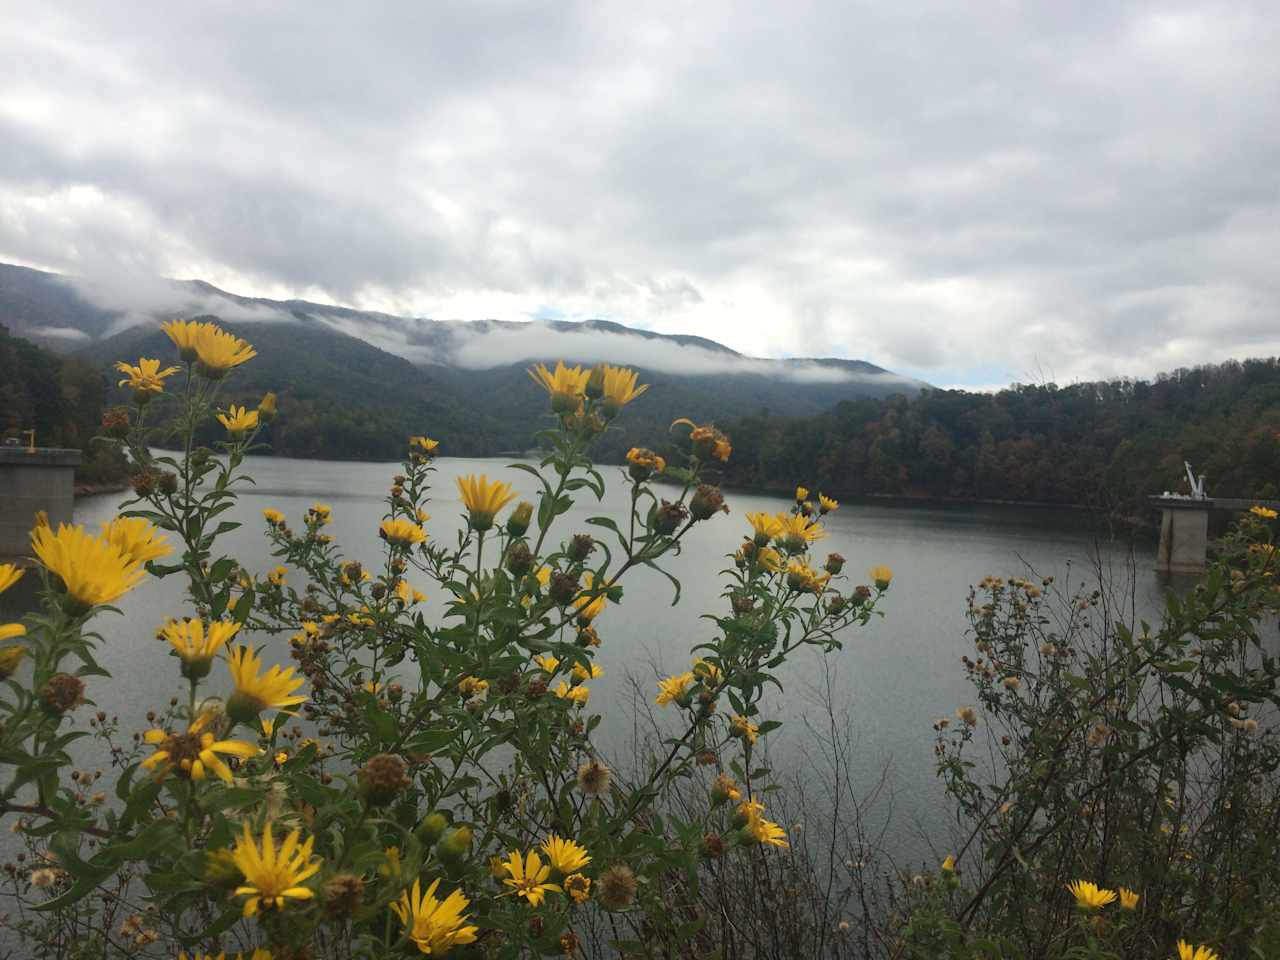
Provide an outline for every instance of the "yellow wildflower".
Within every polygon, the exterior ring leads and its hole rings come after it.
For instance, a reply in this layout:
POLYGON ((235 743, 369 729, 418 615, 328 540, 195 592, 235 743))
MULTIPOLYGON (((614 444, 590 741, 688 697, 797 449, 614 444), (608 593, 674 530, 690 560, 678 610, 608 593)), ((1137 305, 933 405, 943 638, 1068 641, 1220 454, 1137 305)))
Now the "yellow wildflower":
POLYGON ((740 715, 734 715, 731 720, 731 736, 746 740, 748 744, 754 745, 758 739, 758 725, 754 724, 747 718, 740 715))
POLYGON ((102 536, 134 560, 141 563, 167 556, 173 551, 167 540, 147 519, 135 517, 117 517, 102 526, 102 536))
POLYGON ((777 824, 763 818, 764 805, 754 799, 741 803, 738 813, 747 819, 743 831, 744 838, 756 842, 784 848, 788 847, 785 831, 777 824))
POLYGON ((26 627, 22 624, 18 623, 10 623, 8 624, 0 624, 0 641, 12 639, 26 635, 27 631, 26 627))
POLYGON ((267 392, 260 400, 257 410, 259 420, 264 423, 270 422, 275 416, 277 412, 277 395, 273 392, 267 392))
POLYGON ((629 471, 632 478, 641 482, 654 473, 663 473, 666 468, 666 460, 647 448, 640 448, 632 447, 626 455, 626 460, 630 464, 629 471))
POLYGON ((463 695, 468 697, 479 696, 486 694, 489 687, 488 681, 472 676, 465 676, 458 681, 458 689, 463 695))
POLYGON ((500 509, 518 496, 507 483, 499 481, 490 481, 486 475, 471 475, 457 478, 457 484, 462 502, 468 511, 471 527, 478 532, 488 531, 493 525, 494 517, 500 509))
POLYGON ((237 437, 258 427, 259 413, 255 410, 250 412, 243 406, 231 405, 226 414, 218 413, 217 418, 229 433, 237 437))
POLYGON ((792 559, 788 565, 787 570, 787 583, 794 591, 803 592, 820 593, 825 587, 830 578, 829 572, 820 574, 798 559, 792 559))
MULTIPOLYGON (((584 585, 583 592, 572 601, 577 614, 578 621, 583 624, 590 623, 608 604, 607 594, 602 592, 597 596, 590 595, 596 588, 594 575, 588 570, 584 576, 584 585)), ((604 583, 602 587, 607 588, 609 583, 604 583)))
POLYGON ((795 493, 795 500, 797 504, 802 503, 809 497, 809 489, 803 486, 797 486, 795 493))
POLYGON ((819 507, 820 513, 825 515, 838 509, 839 505, 838 501, 819 493, 819 507))
POLYGON ((262 908, 284 909, 286 900, 293 899, 304 900, 314 898, 314 892, 302 884, 321 869, 321 862, 312 860, 313 836, 299 844, 300 830, 296 828, 287 836, 279 848, 275 846, 271 822, 266 823, 260 847, 255 840, 247 823, 232 855, 246 882, 235 890, 235 896, 249 895, 242 914, 246 917, 254 916, 262 908))
POLYGON ((24 569, 10 563, 0 564, 0 593, 2 593, 21 579, 25 573, 24 569))
POLYGON ((214 657, 237 632, 240 625, 234 622, 220 621, 205 622, 199 619, 186 619, 182 621, 169 620, 159 631, 160 636, 169 642, 183 662, 183 672, 185 676, 197 678, 205 676, 208 672, 214 657))
POLYGON ((384 519, 380 525, 379 532, 380 537, 392 545, 401 548, 407 548, 426 541, 428 535, 420 526, 408 520, 402 518, 384 519))
POLYGON ((118 386, 127 386, 135 392, 136 399, 142 402, 154 395, 162 393, 164 389, 164 379, 178 372, 179 368, 174 365, 161 370, 159 359, 140 358, 136 366, 123 362, 116 362, 115 368, 127 376, 118 382, 118 386))
POLYGON ((559 698, 568 700, 580 706, 585 706, 589 699, 589 689, 581 685, 571 685, 562 679, 554 690, 555 695, 559 698))
POLYGON ((891 568, 886 565, 878 565, 871 568, 868 575, 872 580, 878 590, 882 591, 887 590, 894 576, 891 568))
POLYGON ((195 349, 200 372, 210 379, 219 379, 232 369, 246 362, 256 356, 256 351, 245 341, 211 323, 201 324, 195 338, 195 349))
POLYGON ((629 368, 612 366, 604 363, 603 410, 607 417, 614 417, 626 405, 647 391, 649 385, 636 385, 637 373, 629 368))
POLYGON ((466 923, 468 918, 465 912, 470 902, 458 889, 440 901, 434 896, 441 880, 433 880, 424 894, 420 888, 420 880, 415 878, 412 890, 403 892, 398 900, 390 904, 391 910, 397 915, 405 929, 405 936, 412 940, 422 954, 438 957, 445 955, 453 946, 469 944, 475 941, 478 927, 466 923))
POLYGON ((559 885, 547 882, 551 871, 550 865, 544 865, 536 851, 530 850, 523 859, 518 851, 512 851, 504 863, 508 876, 503 880, 503 884, 511 888, 510 892, 525 899, 530 906, 537 907, 543 902, 546 893, 550 891, 561 891, 559 885))
POLYGON ((273 508, 264 508, 262 512, 264 517, 269 524, 273 526, 279 526, 285 524, 285 515, 280 511, 273 508))
POLYGON ((715 686, 721 680, 722 674, 718 666, 711 662, 701 658, 697 658, 692 661, 692 672, 696 679, 709 686, 715 686))
POLYGON ((331 508, 328 504, 316 503, 309 509, 307 518, 308 522, 317 526, 323 526, 329 524, 331 517, 331 508))
POLYGON ((562 838, 553 833, 540 845, 552 869, 565 876, 579 871, 592 860, 585 848, 571 839, 562 838))
POLYGON ((581 366, 566 367, 563 361, 558 361, 553 374, 543 363, 529 369, 529 374, 533 381, 546 389, 551 398, 553 412, 561 414, 571 414, 577 411, 584 393, 590 374, 590 370, 583 370, 581 366))
POLYGON ((777 515, 763 512, 748 512, 744 515, 754 532, 754 540, 757 546, 763 547, 772 540, 782 535, 782 525, 777 515))
MULTIPOLYGON (((0 648, 0 679, 6 679, 15 673, 26 654, 26 648, 20 644, 14 644, 0 648)), ((22 634, 10 633, 9 638, 25 635, 25 627, 22 627, 22 634)), ((12 624, 8 627, 21 627, 21 624, 12 624)))
POLYGON ((424 435, 419 436, 411 436, 409 439, 409 444, 412 451, 428 457, 433 455, 439 445, 439 441, 434 440, 424 435))
POLYGON ((140 562, 119 546, 106 538, 88 534, 82 526, 70 527, 61 523, 56 534, 47 524, 39 524, 31 533, 33 551, 45 567, 61 579, 69 596, 84 607, 110 603, 137 585, 146 574, 140 562))
POLYGON ((689 687, 694 683, 694 676, 692 672, 688 672, 658 680, 659 692, 654 703, 660 706, 665 706, 686 697, 689 687))
POLYGON ((1219 960, 1218 954, 1206 945, 1194 946, 1180 939, 1177 943, 1178 960, 1219 960))
POLYGON ((585 666, 580 663, 575 663, 571 670, 571 676, 575 682, 580 683, 593 679, 597 679, 605 675, 603 670, 597 663, 591 663, 589 667, 585 666))
POLYGON ((802 515, 791 515, 783 513, 776 516, 781 530, 775 538, 790 553, 795 554, 803 552, 809 544, 826 537, 825 530, 817 523, 802 515))
POLYGON ((224 782, 231 783, 233 779, 231 770, 218 754, 245 759, 255 756, 259 751, 255 745, 239 740, 217 740, 214 734, 207 729, 216 719, 216 715, 205 711, 192 723, 185 734, 172 734, 160 729, 149 730, 144 735, 145 743, 156 747, 156 751, 139 765, 148 770, 159 768, 156 779, 160 780, 171 772, 184 779, 203 780, 210 769, 224 782))
POLYGON ((534 656, 534 662, 544 671, 550 675, 554 675, 556 672, 560 663, 559 659, 549 654, 534 656))
POLYGON ((263 711, 269 709, 289 713, 296 713, 292 708, 306 701, 306 697, 295 693, 304 683, 303 677, 294 677, 294 667, 284 668, 276 664, 265 673, 261 673, 262 663, 258 655, 247 647, 241 645, 229 656, 228 665, 235 688, 227 703, 227 714, 239 722, 251 722, 263 711))
POLYGON ((1273 520, 1280 516, 1276 510, 1267 508, 1260 505, 1256 505, 1251 507, 1249 512, 1253 515, 1265 520, 1273 520))
POLYGON ((180 355, 183 360, 189 362, 196 359, 197 353, 196 344, 201 330, 204 324, 193 321, 179 320, 173 320, 161 324, 161 329, 179 349, 180 355))
POLYGON ((1140 895, 1134 891, 1124 887, 1119 887, 1118 892, 1120 905, 1122 909, 1133 911, 1137 909, 1140 899, 1140 895))
POLYGON ((272 585, 279 586, 284 586, 288 572, 287 568, 282 566, 276 566, 268 573, 267 578, 272 585))
POLYGON ((757 550, 755 558, 756 563, 762 568, 769 572, 776 573, 781 572, 784 568, 784 564, 783 559, 777 551, 769 547, 762 547, 757 550))
POLYGON ((1107 889, 1101 888, 1091 882, 1083 880, 1077 880, 1066 885, 1066 889, 1072 894, 1076 901, 1078 907, 1084 910, 1094 910, 1099 909, 1115 901, 1117 897, 1115 892, 1107 889))
POLYGON ((590 896, 591 879, 580 873, 573 873, 565 878, 563 885, 564 892, 576 903, 580 904, 586 902, 590 896))
POLYGON ((952 854, 948 854, 948 855, 941 864, 941 870, 946 873, 951 873, 955 871, 956 865, 956 857, 952 854))

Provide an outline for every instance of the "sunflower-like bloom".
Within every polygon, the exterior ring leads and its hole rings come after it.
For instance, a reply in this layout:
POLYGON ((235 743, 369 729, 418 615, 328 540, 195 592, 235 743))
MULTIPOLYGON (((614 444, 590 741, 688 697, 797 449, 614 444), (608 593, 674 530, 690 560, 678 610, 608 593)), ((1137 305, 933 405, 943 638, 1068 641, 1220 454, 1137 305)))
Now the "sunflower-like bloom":
POLYGON ((404 579, 398 581, 395 590, 395 595, 403 604, 407 606, 421 602, 426 600, 426 595, 416 589, 411 587, 404 579))
POLYGON ((585 370, 580 366, 566 367, 562 360, 557 362, 554 374, 543 364, 539 364, 529 369, 529 375, 533 381, 546 389, 550 395, 553 412, 560 414, 571 414, 577 411, 581 403, 590 374, 590 370, 585 370))
POLYGON ((1118 892, 1120 905, 1122 909, 1131 911, 1136 910, 1141 899, 1139 894, 1125 887, 1119 887, 1118 892))
POLYGON ((712 424, 696 425, 687 418, 680 418, 672 423, 672 427, 682 424, 687 425, 691 428, 690 440, 697 455, 703 459, 717 459, 725 463, 731 454, 732 448, 728 437, 712 424))
POLYGON ((507 860, 502 863, 507 875, 503 880, 503 884, 511 888, 511 893, 525 899, 529 905, 536 907, 541 905, 548 891, 560 891, 560 885, 548 882, 551 869, 550 865, 544 865, 536 851, 530 850, 523 859, 518 850, 510 853, 507 860))
POLYGON ((7 624, 0 624, 0 641, 3 641, 19 637, 25 636, 27 632, 26 628, 23 624, 17 623, 11 623, 7 624))
POLYGON ((567 680, 561 680, 553 691, 558 698, 568 700, 580 706, 585 706, 589 700, 590 692, 587 687, 580 685, 571 685, 567 680))
MULTIPOLYGON (((593 574, 588 570, 584 575, 584 591, 572 601, 577 614, 578 621, 583 624, 588 624, 605 609, 608 603, 607 594, 602 592, 594 597, 590 595, 596 588, 593 574)), ((603 587, 607 588, 608 584, 604 583, 603 587)))
POLYGON ((257 355, 255 350, 245 341, 211 323, 203 323, 195 336, 195 346, 198 363, 198 368, 203 375, 211 379, 219 379, 232 369, 248 361, 257 355))
POLYGON ((1066 885, 1066 889, 1072 894, 1076 901, 1078 907, 1084 910, 1094 910, 1099 909, 1115 901, 1117 897, 1116 892, 1098 886, 1091 882, 1083 880, 1078 880, 1066 885))
POLYGON ((284 668, 276 664, 265 673, 261 673, 262 664, 257 654, 242 644, 233 651, 228 660, 228 666, 236 689, 227 702, 227 714, 238 722, 252 723, 262 711, 269 709, 291 713, 297 712, 289 709, 305 702, 306 697, 295 693, 303 684, 303 677, 294 677, 294 667, 284 668))
POLYGON ((755 561, 765 570, 772 573, 776 573, 781 572, 785 567, 785 563, 781 555, 775 549, 768 547, 762 547, 756 552, 755 561))
POLYGON ((763 804, 753 798, 742 803, 739 808, 739 814, 747 819, 742 829, 744 838, 750 841, 784 848, 789 847, 785 832, 778 824, 763 818, 764 808, 763 804))
POLYGON ((833 512, 839 508, 839 502, 823 494, 819 493, 819 512, 824 515, 828 513, 833 512))
POLYGON ((259 415, 257 410, 250 411, 244 406, 237 407, 233 404, 229 408, 226 414, 218 413, 217 418, 232 436, 238 437, 258 427, 259 415))
POLYGON ((587 864, 592 861, 587 849, 571 839, 562 838, 552 833, 541 845, 541 849, 546 855, 551 868, 563 876, 580 871, 587 864))
POLYGON ((394 547, 408 548, 425 541, 428 535, 419 525, 409 520, 401 518, 385 519, 380 525, 379 532, 380 537, 394 547))
POLYGON ((654 702, 660 706, 665 706, 673 702, 679 701, 687 695, 689 688, 693 683, 695 678, 692 672, 686 672, 678 675, 658 680, 659 692, 654 702))
POLYGON ((869 571, 869 575, 878 590, 885 591, 890 585, 893 578, 893 572, 891 568, 886 565, 876 565, 869 571))
POLYGON ((803 486, 797 486, 795 493, 795 500, 797 504, 803 503, 809 497, 809 489, 803 486))
POLYGON ((494 517, 500 509, 515 499, 517 495, 507 483, 500 481, 490 481, 486 475, 482 474, 478 476, 471 474, 457 479, 457 484, 462 502, 468 511, 471 527, 478 532, 488 531, 493 525, 494 517))
POLYGON ((45 567, 61 579, 69 596, 77 603, 85 608, 114 601, 139 583, 145 575, 141 562, 121 547, 105 537, 95 536, 85 531, 83 527, 60 524, 56 533, 46 524, 37 524, 31 535, 33 551, 45 567))
POLYGON ((571 670, 571 676, 575 682, 580 683, 585 682, 588 680, 601 678, 604 674, 603 668, 594 662, 588 667, 580 663, 575 663, 571 670))
POLYGON ((561 660, 549 654, 542 654, 534 657, 534 662, 544 671, 550 675, 555 675, 561 660))
POLYGON ((776 539, 791 554, 800 553, 807 549, 808 545, 827 536, 824 529, 819 524, 800 514, 777 514, 780 527, 780 532, 776 539))
POLYGON ((603 364, 603 411, 608 418, 615 417, 623 407, 646 392, 649 385, 637 385, 637 373, 629 368, 612 366, 608 364, 603 364))
POLYGON ((420 881, 415 878, 412 891, 403 891, 398 901, 390 903, 391 909, 399 918, 405 929, 405 935, 416 944, 421 953, 431 956, 444 956, 453 946, 475 942, 478 927, 466 923, 468 916, 464 913, 470 901, 457 889, 443 900, 438 900, 435 895, 440 879, 432 881, 425 893, 421 892, 420 881))
POLYGON ((19 567, 14 564, 8 563, 4 564, 0 564, 0 593, 2 593, 10 587, 17 583, 25 573, 25 569, 19 567))
POLYGON ((142 762, 141 766, 149 771, 158 768, 157 780, 162 780, 170 771, 183 779, 204 780, 211 769, 223 782, 232 783, 232 772, 218 754, 245 759, 255 756, 259 751, 255 745, 239 740, 217 740, 214 734, 207 729, 215 721, 215 714, 205 711, 192 723, 185 734, 173 734, 161 729, 151 729, 144 734, 145 743, 156 747, 156 752, 142 762))
POLYGON ((135 517, 118 517, 102 526, 102 536, 134 560, 141 563, 167 556, 172 552, 172 548, 167 541, 147 519, 135 517))
POLYGON ((174 320, 161 324, 161 329, 178 348, 181 358, 188 362, 195 360, 197 356, 197 343, 201 330, 206 324, 198 322, 183 320, 174 320))
POLYGON ((280 511, 273 508, 263 508, 262 513, 269 525, 274 526, 279 526, 284 524, 286 519, 284 514, 280 511))
POLYGON ((948 854, 942 863, 940 869, 945 873, 953 873, 956 868, 956 857, 952 854, 948 854))
POLYGON ((418 436, 410 436, 409 441, 410 451, 424 457, 432 457, 439 445, 439 441, 430 438, 424 435, 418 436))
POLYGON ((254 916, 262 908, 283 909, 287 899, 313 899, 314 892, 301 884, 321 869, 321 861, 312 861, 313 836, 300 844, 300 830, 295 828, 276 849, 271 822, 266 823, 260 847, 246 823, 232 855, 246 882, 235 890, 235 896, 248 896, 243 912, 244 917, 254 916))
POLYGON ((197 679, 207 675, 214 657, 237 632, 240 625, 230 621, 212 621, 208 623, 199 619, 187 619, 182 621, 169 620, 159 631, 159 635, 170 643, 182 661, 182 671, 184 676, 197 679))
POLYGON ((1178 960, 1219 960, 1218 954, 1207 945, 1194 946, 1180 939, 1177 944, 1178 960))
POLYGON ((1264 520, 1275 520, 1279 514, 1276 510, 1264 507, 1260 505, 1255 505, 1250 508, 1250 514, 1264 520))
POLYGON ((747 512, 745 516, 754 533, 754 541, 756 545, 762 547, 782 535, 782 523, 777 515, 763 512, 747 512))
POLYGON ((575 873, 566 877, 563 884, 564 891, 575 903, 582 904, 590 898, 591 879, 580 873, 575 873))
POLYGON ((115 365, 116 370, 126 375, 117 384, 122 387, 127 386, 135 392, 135 398, 142 403, 150 397, 164 392, 164 379, 179 372, 179 367, 171 366, 161 370, 159 359, 140 358, 135 366, 119 360, 115 365))
POLYGON ((798 559, 792 559, 787 568, 787 585, 797 592, 819 593, 824 589, 830 578, 829 572, 820 574, 798 559))
POLYGON ((731 720, 730 732, 732 736, 743 739, 749 744, 754 745, 757 741, 759 728, 746 717, 739 715, 734 715, 731 720))

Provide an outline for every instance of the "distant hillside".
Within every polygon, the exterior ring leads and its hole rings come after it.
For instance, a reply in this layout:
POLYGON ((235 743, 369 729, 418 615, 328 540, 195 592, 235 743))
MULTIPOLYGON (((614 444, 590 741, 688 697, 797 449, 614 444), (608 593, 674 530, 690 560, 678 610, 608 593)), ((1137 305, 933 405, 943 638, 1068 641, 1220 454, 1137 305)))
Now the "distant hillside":
POLYGON ((301 301, 276 301, 232 295, 202 282, 157 281, 145 289, 110 289, 24 268, 0 265, 0 319, 24 336, 64 352, 73 352, 104 367, 119 358, 173 353, 157 324, 169 316, 212 316, 253 343, 260 354, 233 382, 233 399, 250 401, 269 388, 281 394, 283 414, 270 441, 277 453, 298 456, 374 459, 398 457, 406 434, 426 432, 445 441, 447 450, 458 455, 489 455, 527 450, 534 432, 545 425, 546 396, 526 375, 533 361, 612 362, 634 366, 653 388, 600 444, 598 456, 616 460, 633 444, 661 444, 671 421, 684 415, 697 420, 721 420, 749 413, 810 417, 847 400, 916 394, 922 385, 863 361, 835 359, 758 360, 697 336, 671 336, 636 330, 609 321, 513 323, 487 320, 471 323, 406 318, 301 301))

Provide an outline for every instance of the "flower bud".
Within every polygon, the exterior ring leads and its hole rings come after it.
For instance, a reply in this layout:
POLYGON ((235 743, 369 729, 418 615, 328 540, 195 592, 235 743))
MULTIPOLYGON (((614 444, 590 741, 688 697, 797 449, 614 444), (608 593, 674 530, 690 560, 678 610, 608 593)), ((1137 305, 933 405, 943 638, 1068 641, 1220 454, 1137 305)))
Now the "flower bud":
POLYGON ((336 919, 350 916, 361 903, 364 892, 364 881, 359 876, 349 873, 337 874, 325 884, 323 891, 326 914, 336 919))
POLYGON ((276 416, 277 410, 277 395, 273 392, 268 392, 262 398, 257 409, 259 422, 268 423, 276 416))
POLYGON ((719 488, 710 484, 701 484, 697 488, 690 502, 689 513, 696 522, 708 519, 718 512, 729 513, 729 508, 725 505, 723 494, 719 488))
POLYGON ((588 534, 577 534, 572 537, 567 550, 568 555, 572 562, 579 563, 585 561, 595 548, 594 539, 588 534))
POLYGON ((469 853, 473 837, 473 831, 469 826, 463 825, 449 830, 443 837, 437 846, 437 852, 443 860, 455 862, 459 861, 469 853))
POLYGON ((0 679, 7 679, 15 673, 26 653, 25 647, 20 644, 13 644, 0 649, 0 679))
POLYGON ((57 673, 50 677, 41 689, 40 695, 44 705, 49 712, 59 715, 69 712, 82 703, 84 698, 85 685, 79 677, 65 673, 57 673))
POLYGON ((870 600, 872 594, 870 588, 865 585, 858 585, 854 590, 851 598, 853 602, 861 605, 870 600))
POLYGON ((528 530, 533 514, 533 505, 527 501, 520 501, 510 513, 506 522, 506 532, 513 537, 521 537, 528 530))
POLYGON ((102 420, 102 429, 107 436, 118 439, 124 438, 128 433, 130 426, 130 421, 128 409, 124 407, 116 407, 104 413, 102 420))
POLYGON ((834 553, 829 554, 824 565, 824 570, 834 576, 840 574, 846 562, 844 557, 838 553, 834 553))
POLYGON ((608 911, 619 911, 625 909, 633 903, 637 892, 637 883, 633 871, 626 864, 616 863, 602 872, 597 879, 599 903, 608 911))
POLYGON ((660 535, 669 536, 676 531, 689 515, 687 510, 681 503, 672 503, 664 499, 654 515, 654 531, 660 535))
POLYGON ((172 472, 166 471, 160 474, 158 485, 160 492, 166 495, 172 495, 177 492, 178 486, 178 479, 176 474, 172 472))
POLYGON ((370 806, 385 806, 394 800, 400 793, 410 785, 410 781, 406 774, 404 761, 396 755, 383 753, 371 757, 357 773, 360 794, 370 806))
POLYGON ((571 573, 557 572, 551 576, 548 592, 550 597, 560 606, 564 606, 571 602, 580 590, 579 578, 571 573))
POLYGON ((717 858, 723 854, 725 849, 725 843, 723 839, 720 835, 710 833, 703 836, 702 851, 703 856, 709 859, 717 858))
POLYGON ((442 812, 433 812, 424 817, 416 831, 418 838, 424 845, 429 846, 437 842, 448 827, 448 819, 442 812))

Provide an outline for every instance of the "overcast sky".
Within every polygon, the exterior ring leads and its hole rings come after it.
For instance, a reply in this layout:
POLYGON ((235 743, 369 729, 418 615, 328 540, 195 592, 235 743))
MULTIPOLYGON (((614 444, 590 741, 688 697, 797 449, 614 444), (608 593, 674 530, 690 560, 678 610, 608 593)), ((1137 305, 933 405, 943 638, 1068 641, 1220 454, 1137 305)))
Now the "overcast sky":
POLYGON ((660 332, 698 333, 755 356, 845 356, 945 385, 1140 375, 1198 362, 1280 353, 1280 18, 1273 3, 976 2, 570 3, 141 3, 61 4, 0 1, 0 260, 85 275, 198 277, 241 294, 314 299, 435 318, 605 317, 660 332))

